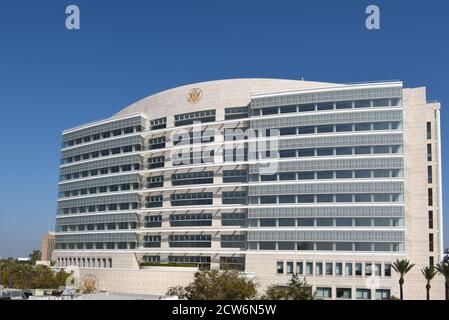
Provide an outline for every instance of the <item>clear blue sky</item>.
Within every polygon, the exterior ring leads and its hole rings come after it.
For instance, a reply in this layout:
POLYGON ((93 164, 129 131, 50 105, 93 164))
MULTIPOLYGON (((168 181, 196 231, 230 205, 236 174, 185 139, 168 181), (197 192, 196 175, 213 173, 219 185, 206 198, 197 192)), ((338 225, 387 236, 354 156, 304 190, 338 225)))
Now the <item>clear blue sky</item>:
MULTIPOLYGON (((47 0, 41 1, 2 0, 0 8, 0 127, 1 150, 0 217, 0 256, 25 256, 31 249, 40 247, 40 238, 49 228, 54 229, 61 135, 62 129, 108 117, 139 99, 161 90, 189 83, 215 79, 245 77, 273 77, 338 82, 354 82, 371 80, 402 79, 407 87, 427 86, 429 99, 442 101, 443 149, 443 162, 447 163, 449 155, 448 147, 449 69, 449 1, 414 1, 396 0, 298 1, 187 0, 181 1, 96 0, 84 1, 47 0), (364 28, 365 9, 368 4, 378 4, 381 10, 381 31, 369 31, 364 28), (75 3, 81 8, 81 31, 65 30, 65 7, 75 3)), ((445 241, 449 244, 449 215, 447 215, 445 241)), ((449 199, 445 197, 445 207, 449 211, 449 199)), ((449 171, 444 167, 444 182, 449 171)))

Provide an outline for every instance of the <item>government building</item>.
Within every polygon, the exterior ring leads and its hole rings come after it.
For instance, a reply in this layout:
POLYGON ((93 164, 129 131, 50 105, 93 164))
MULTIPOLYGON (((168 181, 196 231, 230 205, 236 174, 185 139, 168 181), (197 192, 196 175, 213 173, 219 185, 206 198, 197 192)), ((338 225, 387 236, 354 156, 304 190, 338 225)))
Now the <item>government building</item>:
MULTIPOLYGON (((229 79, 191 84, 154 94, 129 106, 110 118, 66 130, 62 134, 60 176, 53 259, 60 268, 75 268, 82 275, 95 275, 99 288, 114 292, 164 294, 169 286, 186 285, 192 281, 195 271, 204 268, 235 268, 257 283, 261 292, 270 284, 285 285, 292 274, 297 273, 311 284, 321 299, 387 299, 399 296, 398 276, 391 266, 396 259, 409 259, 416 265, 406 276, 404 291, 406 299, 425 299, 425 282, 420 268, 438 263, 443 257, 440 118, 440 103, 427 101, 425 87, 406 88, 398 81, 348 84, 272 79, 229 79)), ((432 283, 431 299, 441 299, 444 295, 444 281, 438 276, 432 283)))

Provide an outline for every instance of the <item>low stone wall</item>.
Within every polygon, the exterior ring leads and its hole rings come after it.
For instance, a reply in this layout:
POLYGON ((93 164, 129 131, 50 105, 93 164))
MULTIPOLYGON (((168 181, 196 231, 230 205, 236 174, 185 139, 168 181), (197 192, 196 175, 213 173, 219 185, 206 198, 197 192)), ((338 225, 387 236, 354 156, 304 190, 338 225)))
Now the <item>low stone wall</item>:
POLYGON ((165 294, 169 287, 181 285, 185 286, 193 281, 196 268, 176 267, 147 267, 144 269, 122 269, 114 268, 110 269, 90 268, 80 268, 80 279, 87 275, 94 275, 98 281, 99 290, 105 290, 111 292, 141 294, 150 294, 161 295, 165 294))

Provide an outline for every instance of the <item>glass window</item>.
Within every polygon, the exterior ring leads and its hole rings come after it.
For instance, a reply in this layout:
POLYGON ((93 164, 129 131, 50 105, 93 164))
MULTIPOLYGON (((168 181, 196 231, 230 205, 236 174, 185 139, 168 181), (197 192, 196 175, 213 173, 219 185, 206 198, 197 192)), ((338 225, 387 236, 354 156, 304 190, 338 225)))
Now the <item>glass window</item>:
POLYGON ((343 272, 343 264, 341 263, 336 263, 335 266, 335 274, 338 276, 342 276, 343 272))
POLYGON ((336 132, 345 132, 352 131, 353 127, 352 124, 339 124, 341 125, 336 125, 336 132))
POLYGON ((390 177, 390 170, 378 169, 377 170, 373 170, 373 176, 376 178, 386 178, 390 177))
POLYGON ((334 104, 336 104, 336 109, 349 109, 353 107, 353 102, 351 101, 338 101, 334 104))
POLYGON ((333 275, 333 263, 331 262, 327 262, 325 265, 326 271, 326 275, 333 275))
POLYGON ((388 122, 376 122, 374 123, 373 124, 373 130, 389 130, 390 128, 390 123, 388 122))
POLYGON ((360 299, 369 300, 371 299, 371 290, 369 289, 356 289, 356 299, 360 299))
POLYGON ((316 250, 321 251, 333 251, 333 243, 331 242, 317 242, 316 245, 316 250))
POLYGON ((354 102, 355 108, 366 108, 371 106, 371 100, 357 100, 354 102))
POLYGON ((374 146, 373 149, 373 153, 376 154, 386 154, 390 153, 390 147, 388 146, 374 146))
POLYGON ((305 104, 303 105, 299 105, 299 112, 310 112, 315 111, 315 105, 313 104, 305 104))
POLYGON ((375 276, 381 276, 381 271, 382 267, 380 263, 376 263, 375 266, 375 276))
POLYGON ((317 148, 317 156, 329 156, 333 155, 333 148, 317 148))
POLYGON ((313 126, 305 126, 303 127, 299 127, 299 134, 314 134, 315 132, 315 127, 313 126))
POLYGON ((334 107, 334 103, 332 102, 329 102, 325 103, 318 103, 317 105, 317 109, 318 111, 327 110, 332 110, 334 107))
POLYGON ((298 243, 297 244, 297 250, 304 250, 302 251, 308 250, 312 250, 314 249, 313 242, 300 242, 298 243))
POLYGON ((371 276, 372 274, 372 263, 365 263, 365 276, 371 276))
POLYGON ((299 198, 299 202, 302 203, 313 203, 314 201, 314 195, 300 195, 299 198))
POLYGON ((316 294, 318 298, 325 299, 330 299, 332 296, 332 289, 327 287, 317 287, 316 290, 316 294))
POLYGON ((388 99, 374 99, 373 102, 373 106, 376 107, 384 107, 389 106, 390 100, 388 99))
POLYGON ((351 147, 340 147, 336 148, 336 155, 352 155, 353 151, 351 147))
POLYGON ((376 289, 376 300, 389 300, 390 298, 390 290, 388 289, 376 289))
POLYGON ((303 262, 297 262, 296 265, 296 273, 300 275, 303 275, 304 270, 303 269, 303 262))
POLYGON ((321 262, 316 262, 315 265, 315 275, 320 276, 324 275, 323 274, 323 263, 321 262))
POLYGON ((289 106, 283 106, 279 109, 281 109, 281 113, 293 113, 297 112, 297 106, 295 105, 291 105, 289 106))
POLYGON ((355 178, 371 178, 371 170, 355 170, 355 178))
POLYGON ((298 180, 305 180, 314 179, 315 177, 315 175, 313 171, 311 172, 299 172, 298 175, 298 180))
POLYGON ((317 173, 317 177, 315 178, 320 179, 333 179, 333 171, 318 171, 317 173))
POLYGON ((337 194, 336 197, 336 202, 344 202, 348 203, 349 202, 353 202, 353 198, 351 194, 337 194))
POLYGON ((333 132, 334 130, 334 129, 333 125, 321 125, 317 126, 317 133, 326 133, 333 132))
POLYGON ((336 297, 339 299, 351 299, 352 297, 352 292, 350 288, 336 288, 336 297))
POLYGON ((261 219, 259 220, 260 226, 261 227, 275 227, 276 225, 276 219, 261 219))
POLYGON ((314 226, 314 219, 310 218, 300 218, 296 221, 298 221, 298 226, 314 226))
POLYGON ((317 195, 317 202, 320 203, 326 203, 333 202, 333 195, 331 194, 319 194, 321 195, 317 195))
POLYGON ((355 197, 355 202, 371 202, 371 195, 369 194, 356 194, 355 197))
POLYGON ((276 271, 277 269, 277 274, 283 274, 284 272, 284 262, 282 261, 278 261, 277 264, 276 271))
POLYGON ((295 250, 295 243, 293 242, 278 242, 278 250, 291 250, 291 251, 295 250))
POLYGON ((387 277, 391 277, 391 272, 392 268, 391 264, 386 263, 384 266, 384 276, 387 277))
POLYGON ((361 242, 356 242, 355 245, 355 251, 364 251, 368 252, 373 250, 372 249, 371 243, 361 242))
POLYGON ((336 171, 336 178, 339 179, 351 179, 352 177, 352 171, 348 170, 340 170, 336 171))
POLYGON ((364 147, 356 147, 354 148, 355 152, 355 154, 371 154, 371 147, 367 146, 362 146, 364 147))
POLYGON ((279 129, 279 133, 281 136, 288 135, 296 135, 297 131, 298 130, 294 127, 289 127, 291 128, 281 128, 279 129))
MULTIPOLYGON (((279 157, 282 158, 296 157, 296 151, 295 149, 291 149, 289 150, 279 150, 279 157)), ((313 157, 313 154, 312 155, 313 157)))
POLYGON ((311 262, 307 262, 306 265, 306 274, 309 275, 313 275, 313 263, 311 262))
POLYGON ((355 275, 358 276, 362 276, 362 263, 355 263, 355 275))
POLYGON ((350 218, 337 218, 336 221, 336 226, 352 226, 352 219, 350 218))
POLYGON ((294 195, 287 195, 285 196, 280 196, 278 197, 279 203, 296 203, 296 196, 294 195))
POLYGON ((264 108, 262 109, 262 113, 263 115, 267 115, 278 114, 278 107, 267 107, 269 108, 264 108))
POLYGON ((293 274, 294 272, 294 263, 292 262, 287 262, 286 264, 286 268, 287 274, 293 274))
POLYGON ((301 157, 308 157, 315 156, 315 149, 299 149, 298 152, 298 156, 301 157))
POLYGON ((317 218, 316 221, 316 226, 333 226, 333 219, 331 218, 317 218))
POLYGON ((348 276, 352 276, 353 274, 353 267, 352 263, 346 263, 345 266, 345 275, 348 276))
POLYGON ((356 123, 354 126, 355 131, 367 131, 371 130, 371 123, 356 123))
POLYGON ((296 173, 292 172, 288 172, 284 173, 279 173, 279 180, 296 180, 296 173))

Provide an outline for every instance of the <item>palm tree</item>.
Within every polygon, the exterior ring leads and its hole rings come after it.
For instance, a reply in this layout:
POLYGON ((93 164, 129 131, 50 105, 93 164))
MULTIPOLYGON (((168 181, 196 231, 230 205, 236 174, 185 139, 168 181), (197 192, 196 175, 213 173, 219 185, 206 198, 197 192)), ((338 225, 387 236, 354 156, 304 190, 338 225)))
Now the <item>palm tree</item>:
POLYGON ((404 278, 405 274, 409 272, 414 266, 414 264, 410 263, 410 261, 405 259, 401 260, 397 259, 393 264, 392 266, 395 271, 400 274, 399 284, 400 286, 400 300, 403 300, 403 290, 404 278))
POLYGON ((430 284, 431 280, 435 277, 438 272, 433 266, 429 266, 421 269, 422 274, 426 280, 427 281, 426 288, 426 299, 429 300, 430 300, 430 290, 431 286, 430 284))
POLYGON ((445 294, 446 300, 449 300, 449 261, 443 261, 439 263, 438 263, 436 267, 436 268, 441 275, 444 276, 445 280, 445 294))

